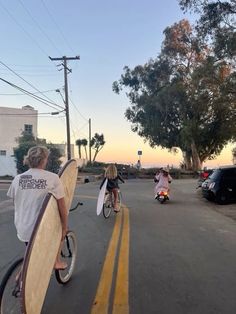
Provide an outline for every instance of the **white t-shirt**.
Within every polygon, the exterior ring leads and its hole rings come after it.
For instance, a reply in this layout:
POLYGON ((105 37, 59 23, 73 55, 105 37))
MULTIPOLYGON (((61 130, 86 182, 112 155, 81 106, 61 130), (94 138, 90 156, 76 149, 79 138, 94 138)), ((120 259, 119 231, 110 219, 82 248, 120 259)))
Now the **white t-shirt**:
POLYGON ((54 173, 41 169, 34 168, 30 168, 29 170, 23 173, 16 176, 13 181, 7 193, 8 196, 14 199, 15 215, 14 220, 17 232, 17 237, 22 241, 27 242, 29 241, 37 218, 45 197, 48 193, 52 193, 56 199, 62 199, 65 195, 63 186, 58 175, 54 173))

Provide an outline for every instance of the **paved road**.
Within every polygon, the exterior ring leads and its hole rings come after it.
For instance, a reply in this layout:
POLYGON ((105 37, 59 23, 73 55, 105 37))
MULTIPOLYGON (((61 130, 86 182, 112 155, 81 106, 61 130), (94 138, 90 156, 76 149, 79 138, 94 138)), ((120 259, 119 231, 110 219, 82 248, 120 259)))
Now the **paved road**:
MULTIPOLYGON (((61 286, 52 278, 42 313, 47 314, 67 314, 106 313, 107 308, 109 313, 152 314, 236 314, 236 300, 235 296, 236 286, 236 222, 230 218, 226 217, 214 210, 218 205, 203 200, 195 189, 196 180, 175 180, 172 185, 170 202, 163 205, 158 204, 153 198, 153 182, 149 180, 130 180, 121 186, 125 206, 122 212, 117 215, 113 214, 108 220, 96 216, 95 211, 99 182, 77 186, 74 202, 79 198, 85 204, 70 215, 70 226, 77 234, 79 251, 78 262, 73 279, 67 286, 61 286)), ((16 239, 13 224, 12 204, 2 198, 0 205, 0 236, 2 240, 0 244, 1 259, 0 264, 0 278, 12 260, 23 253, 24 247, 16 239)), ((236 207, 232 204, 227 207, 232 210, 236 207)))

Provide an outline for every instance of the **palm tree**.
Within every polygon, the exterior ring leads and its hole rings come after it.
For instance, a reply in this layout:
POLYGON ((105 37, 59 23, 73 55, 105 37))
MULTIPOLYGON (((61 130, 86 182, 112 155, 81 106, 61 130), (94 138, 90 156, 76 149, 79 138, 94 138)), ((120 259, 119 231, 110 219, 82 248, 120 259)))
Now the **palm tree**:
POLYGON ((75 143, 78 147, 79 158, 81 159, 81 152, 82 140, 78 139, 77 139, 75 143))
POLYGON ((95 149, 95 153, 93 158, 93 162, 94 162, 97 156, 97 155, 99 152, 103 147, 105 143, 104 136, 103 134, 99 135, 98 133, 95 133, 94 137, 91 140, 90 146, 95 149))
POLYGON ((82 139, 81 142, 82 146, 84 147, 86 159, 88 160, 87 149, 88 142, 87 139, 82 139))

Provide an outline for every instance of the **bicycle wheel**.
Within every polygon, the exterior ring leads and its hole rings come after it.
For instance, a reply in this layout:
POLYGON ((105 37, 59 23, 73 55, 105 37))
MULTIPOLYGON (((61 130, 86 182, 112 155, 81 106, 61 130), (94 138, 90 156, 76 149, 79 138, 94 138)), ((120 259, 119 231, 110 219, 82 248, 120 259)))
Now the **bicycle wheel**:
POLYGON ((62 284, 66 284, 70 279, 73 273, 75 265, 77 254, 77 242, 75 234, 73 231, 68 231, 64 241, 61 253, 61 259, 65 262, 67 263, 68 267, 64 270, 55 270, 55 273, 57 281, 62 284))
POLYGON ((1 282, 0 287, 0 313, 3 314, 17 314, 21 313, 21 287, 22 285, 20 272, 22 271, 23 258, 20 258, 13 263, 7 271, 1 282))
POLYGON ((111 214, 112 206, 112 194, 110 193, 106 195, 105 196, 103 207, 103 214, 104 218, 107 218, 105 219, 109 218, 110 214, 111 214))

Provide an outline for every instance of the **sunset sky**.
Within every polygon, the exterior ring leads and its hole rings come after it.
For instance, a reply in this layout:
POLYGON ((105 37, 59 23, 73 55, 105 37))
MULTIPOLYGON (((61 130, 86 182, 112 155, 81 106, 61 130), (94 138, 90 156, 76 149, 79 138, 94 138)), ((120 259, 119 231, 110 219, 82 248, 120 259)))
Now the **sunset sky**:
MULTIPOLYGON (((182 12, 176 0, 157 1, 153 0, 140 1, 134 0, 122 0, 118 1, 106 0, 89 0, 85 1, 77 0, 18 0, 0 1, 1 44, 0 77, 35 94, 36 89, 44 92, 40 97, 49 97, 51 101, 63 106, 61 95, 54 90, 60 89, 63 95, 63 73, 60 69, 59 62, 51 62, 48 57, 72 57, 80 55, 80 60, 72 61, 67 65, 73 70, 69 77, 71 133, 71 143, 80 138, 88 138, 88 118, 92 120, 92 136, 95 132, 104 134, 106 143, 103 149, 99 154, 97 159, 101 161, 135 164, 138 160, 137 151, 142 150, 141 162, 144 167, 164 165, 171 165, 178 166, 182 159, 181 151, 174 155, 160 148, 151 149, 138 135, 132 132, 130 123, 125 119, 124 114, 130 103, 125 94, 117 95, 112 90, 112 83, 120 78, 124 66, 133 67, 137 65, 142 65, 151 58, 155 58, 160 51, 163 38, 163 29, 184 18, 194 21, 196 17, 182 12)), ((31 105, 41 114, 61 109, 49 107, 43 104, 7 85, 0 81, 0 106, 20 108, 25 105, 31 105)), ((61 114, 57 116, 39 117, 39 123, 38 136, 55 143, 64 143, 66 139, 65 117, 61 114)), ((205 163, 210 167, 232 163, 232 145, 227 147, 218 159, 205 163)))

